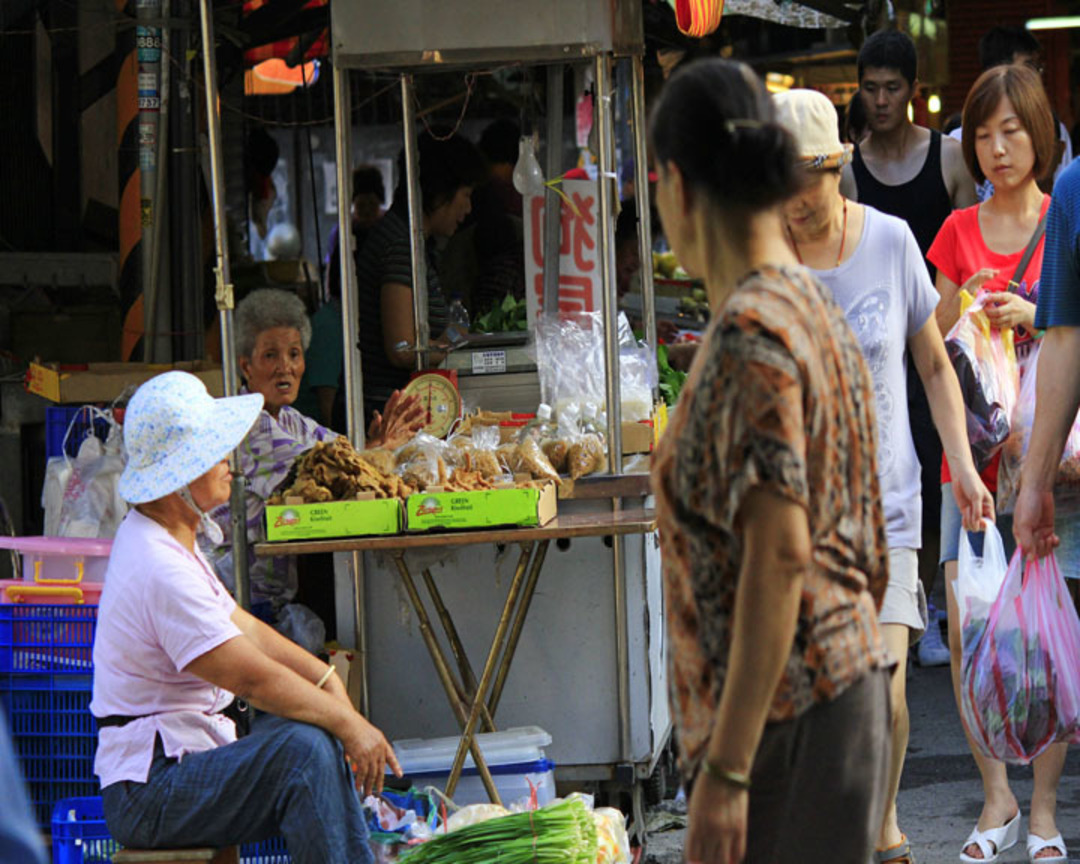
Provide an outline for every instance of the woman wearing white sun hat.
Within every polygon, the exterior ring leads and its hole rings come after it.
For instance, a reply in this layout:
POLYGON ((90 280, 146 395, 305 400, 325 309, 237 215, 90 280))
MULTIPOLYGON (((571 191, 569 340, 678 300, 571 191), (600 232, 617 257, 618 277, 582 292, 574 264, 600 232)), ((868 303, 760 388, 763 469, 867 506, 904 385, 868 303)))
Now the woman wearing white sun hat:
POLYGON ((236 606, 197 547, 196 532, 216 529, 206 513, 228 499, 231 476, 225 459, 244 437, 263 407, 261 394, 212 399, 197 377, 172 371, 150 380, 138 390, 127 408, 124 431, 128 461, 119 483, 122 496, 134 506, 117 532, 109 562, 94 646, 95 672, 91 707, 100 727, 95 769, 101 780, 106 818, 112 836, 124 845, 153 848, 232 845, 284 833, 293 862, 371 861, 357 789, 373 792, 380 789, 386 764, 399 771, 394 754, 382 733, 354 710, 340 681, 326 665, 236 606), (238 740, 234 722, 222 713, 235 696, 266 712, 255 720, 251 734, 238 740), (345 757, 352 761, 355 779, 350 776, 345 757))
POLYGON ((828 97, 817 91, 797 89, 774 96, 778 122, 792 133, 805 173, 803 188, 783 207, 789 244, 798 258, 831 291, 858 339, 874 382, 878 436, 878 474, 886 520, 890 575, 879 618, 891 654, 899 662, 890 679, 893 722, 889 798, 874 860, 912 863, 911 849, 897 822, 896 797, 907 746, 909 725, 905 687, 905 660, 910 641, 918 639, 925 627, 920 608, 917 556, 921 533, 920 468, 909 426, 906 387, 909 354, 925 387, 936 426, 951 463, 957 466, 952 489, 967 527, 980 530, 983 516, 993 516, 992 498, 976 472, 968 444, 962 395, 933 312, 939 302, 911 230, 902 220, 841 197, 839 189, 843 166, 850 160, 852 145, 841 144, 836 112, 828 97))

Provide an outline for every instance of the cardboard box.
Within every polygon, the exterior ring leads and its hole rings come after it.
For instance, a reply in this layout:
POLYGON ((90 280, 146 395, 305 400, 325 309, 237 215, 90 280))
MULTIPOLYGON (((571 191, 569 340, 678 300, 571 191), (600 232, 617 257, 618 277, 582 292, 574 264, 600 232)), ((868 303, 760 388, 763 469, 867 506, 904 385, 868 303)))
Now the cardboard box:
POLYGON ((112 402, 123 394, 127 388, 137 386, 157 375, 170 370, 188 371, 201 379, 212 396, 219 397, 224 395, 223 375, 221 366, 202 361, 186 361, 170 364, 112 363, 90 363, 75 369, 62 369, 59 364, 47 364, 31 363, 26 379, 26 390, 57 403, 79 403, 112 402))
POLYGON ((428 492, 413 494, 406 501, 406 531, 419 532, 440 529, 477 528, 504 526, 542 526, 554 518, 557 511, 556 489, 553 483, 540 488, 513 488, 464 492, 428 492))
POLYGON ((623 422, 621 427, 622 443, 622 454, 626 455, 651 452, 654 442, 654 428, 653 421, 628 422, 623 422))
POLYGON ((267 541, 282 541, 396 534, 401 531, 403 523, 401 500, 395 498, 360 501, 347 501, 307 504, 267 505, 266 510, 267 541))

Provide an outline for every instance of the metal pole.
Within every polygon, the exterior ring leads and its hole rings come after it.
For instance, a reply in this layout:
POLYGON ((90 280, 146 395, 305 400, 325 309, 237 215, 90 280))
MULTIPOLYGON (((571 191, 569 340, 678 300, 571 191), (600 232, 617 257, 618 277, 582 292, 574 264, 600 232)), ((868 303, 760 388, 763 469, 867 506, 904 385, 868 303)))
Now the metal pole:
POLYGON ((164 124, 160 123, 162 55, 163 34, 159 25, 162 18, 162 0, 145 0, 137 4, 138 70, 139 97, 138 138, 140 173, 140 190, 142 217, 142 249, 141 272, 144 312, 143 356, 149 363, 155 360, 157 325, 156 319, 158 279, 158 257, 155 243, 161 239, 154 226, 160 217, 161 202, 158 196, 159 153, 159 136, 164 134, 164 124))
MULTIPOLYGON (((558 313, 558 294, 560 263, 561 199, 553 187, 547 187, 545 193, 543 315, 552 317, 558 313)), ((546 174, 548 180, 552 181, 561 176, 563 163, 564 65, 555 63, 547 69, 546 174)))
MULTIPOLYGON (((351 92, 349 88, 348 70, 335 65, 333 71, 335 127, 335 151, 338 197, 338 230, 342 323, 342 337, 344 345, 344 381, 346 420, 349 439, 358 450, 364 449, 366 432, 363 421, 363 382, 361 354, 358 348, 359 304, 354 262, 350 207, 352 197, 351 180, 351 92)), ((363 554, 357 551, 352 553, 353 613, 357 644, 355 648, 359 660, 360 688, 359 707, 362 714, 369 716, 368 661, 365 604, 366 581, 363 554)))
POLYGON ((410 74, 401 74, 401 91, 403 106, 404 144, 412 259, 414 334, 414 346, 417 370, 423 369, 426 365, 430 334, 428 320, 428 292, 426 268, 426 247, 423 229, 423 212, 420 187, 419 161, 413 79, 410 74))
MULTIPOLYGON (((199 0, 202 40, 209 153, 217 264, 215 268, 216 283, 215 298, 220 317, 224 393, 229 397, 238 393, 238 375, 233 317, 234 301, 228 250, 220 112, 217 89, 216 56, 211 1, 199 0)), ((246 500, 246 482, 240 468, 235 450, 229 458, 233 477, 231 496, 231 523, 236 602, 245 609, 250 608, 250 588, 248 580, 246 500)))
MULTIPOLYGON (((166 335, 163 349, 159 345, 159 324, 167 333, 172 330, 171 299, 171 281, 167 276, 171 270, 162 267, 163 253, 172 251, 162 247, 166 218, 170 216, 166 187, 170 164, 168 156, 170 103, 171 99, 171 64, 166 57, 160 65, 160 105, 156 165, 156 180, 153 207, 152 241, 149 249, 151 282, 144 288, 147 298, 146 317, 147 329, 144 341, 144 356, 148 362, 159 362, 172 359, 171 336, 166 335)), ((161 11, 165 23, 161 30, 162 51, 167 52, 171 47, 171 29, 168 23, 171 13, 171 0, 162 0, 161 11)))
MULTIPOLYGON (((598 250, 601 267, 602 303, 605 332, 605 358, 608 446, 611 473, 622 474, 620 376, 617 322, 618 306, 615 281, 613 200, 614 174, 611 83, 611 56, 606 53, 596 56, 595 66, 596 92, 596 120, 598 133, 599 211, 598 250)), ((619 713, 620 757, 623 762, 630 761, 631 751, 629 690, 629 650, 622 540, 614 536, 612 547, 614 598, 616 625, 616 678, 619 713)), ((613 498, 611 507, 616 514, 621 508, 621 499, 613 498)))
POLYGON ((602 292, 602 312, 604 321, 607 423, 607 436, 610 470, 614 474, 622 474, 620 373, 617 318, 618 312, 617 288, 615 277, 614 222, 614 200, 613 139, 611 93, 611 54, 599 54, 595 60, 595 74, 596 88, 595 111, 598 134, 599 206, 598 247, 602 292))
POLYGON ((646 343, 654 349, 657 345, 655 303, 655 292, 653 276, 649 186, 644 83, 644 64, 642 55, 634 55, 631 60, 632 66, 632 112, 635 177, 635 196, 638 218, 638 235, 641 265, 641 286, 643 319, 646 343))

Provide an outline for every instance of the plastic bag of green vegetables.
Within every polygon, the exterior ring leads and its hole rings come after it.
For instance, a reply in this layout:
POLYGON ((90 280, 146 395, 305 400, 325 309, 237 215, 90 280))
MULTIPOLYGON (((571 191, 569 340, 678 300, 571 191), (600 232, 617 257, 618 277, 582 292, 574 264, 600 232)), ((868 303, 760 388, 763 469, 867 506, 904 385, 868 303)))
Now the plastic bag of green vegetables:
POLYGON ((661 343, 657 348, 657 365, 660 393, 669 407, 676 403, 686 378, 686 373, 672 368, 668 361, 668 347, 661 343))
POLYGON ((527 330, 527 305, 524 299, 518 300, 508 293, 502 301, 486 312, 473 320, 471 328, 472 332, 495 333, 521 331, 527 330))
POLYGON ((408 864, 479 864, 496 861, 503 864, 595 864, 597 857, 597 829, 592 815, 580 798, 571 797, 536 810, 512 814, 469 825, 437 837, 401 855, 399 860, 408 864))

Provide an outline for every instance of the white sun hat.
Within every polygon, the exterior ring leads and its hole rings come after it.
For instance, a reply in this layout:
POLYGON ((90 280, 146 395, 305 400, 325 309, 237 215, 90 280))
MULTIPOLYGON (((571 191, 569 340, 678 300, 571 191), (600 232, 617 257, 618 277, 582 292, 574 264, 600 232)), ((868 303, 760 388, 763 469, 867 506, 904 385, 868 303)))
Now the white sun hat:
POLYGON ((227 456, 245 437, 259 415, 264 401, 262 394, 250 394, 216 399, 211 397, 202 381, 190 373, 175 371, 156 376, 140 386, 127 406, 123 427, 127 461, 119 482, 119 493, 130 504, 146 503, 166 496, 186 487, 227 456))
POLYGON ((839 169, 850 161, 854 146, 840 142, 837 111, 829 98, 821 92, 807 89, 793 89, 774 94, 772 98, 776 112, 776 121, 790 133, 795 140, 798 156, 804 167, 814 170, 839 169))

